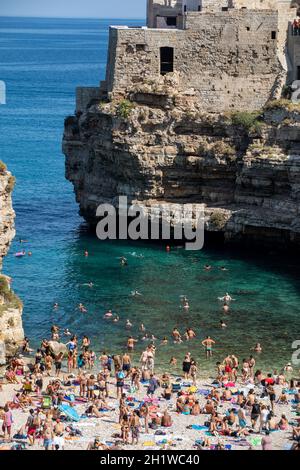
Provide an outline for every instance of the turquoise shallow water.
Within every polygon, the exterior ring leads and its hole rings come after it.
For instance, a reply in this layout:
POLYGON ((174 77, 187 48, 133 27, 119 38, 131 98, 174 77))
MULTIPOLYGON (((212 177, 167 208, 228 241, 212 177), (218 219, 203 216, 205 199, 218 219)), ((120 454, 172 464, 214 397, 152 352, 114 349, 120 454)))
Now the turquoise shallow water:
MULTIPOLYGON (((216 340, 215 360, 235 351, 241 358, 248 355, 255 342, 261 342, 264 350, 258 361, 258 365, 268 368, 282 365, 291 359, 293 341, 300 338, 300 288, 298 258, 277 257, 273 254, 254 255, 213 248, 196 253, 174 248, 169 254, 161 246, 129 243, 102 243, 87 231, 82 219, 78 216, 71 185, 64 178, 64 159, 61 153, 61 141, 65 116, 73 113, 75 103, 75 87, 79 85, 95 85, 103 78, 105 70, 108 24, 122 23, 122 20, 66 20, 14 19, 0 18, 0 79, 6 81, 8 105, 0 107, 0 139, 1 157, 18 179, 13 199, 17 217, 17 237, 4 264, 4 270, 13 277, 14 287, 24 302, 24 324, 26 333, 35 345, 46 335, 54 322, 77 333, 90 335, 97 351, 105 348, 113 353, 122 351, 128 334, 123 325, 127 317, 134 323, 132 334, 139 336, 138 326, 142 321, 149 331, 160 338, 169 334, 174 326, 179 326, 182 331, 189 326, 196 328, 198 339, 188 344, 174 345, 171 340, 168 346, 158 347, 157 362, 162 369, 174 354, 181 361, 183 355, 188 349, 198 359, 202 370, 209 370, 214 362, 205 362, 200 340, 209 334, 216 340), (217 298, 227 291, 237 299, 226 319, 229 328, 221 330, 218 325, 223 316, 217 298), (20 249, 19 238, 27 239, 34 256, 17 260, 12 254, 20 249), (116 325, 104 320, 103 315, 108 308, 119 314, 122 320, 116 325), (189 296, 191 307, 188 313, 181 311, 179 300, 181 294, 189 296), (88 307, 88 314, 82 315, 75 307, 80 301, 88 307), (128 259, 129 266, 121 269, 118 258, 124 254, 128 259), (136 288, 144 295, 133 299, 129 293, 136 288), (209 273, 203 270, 204 264, 213 264, 215 269, 209 273), (83 285, 90 281, 95 283, 93 290, 83 285), (230 270, 222 273, 218 268, 224 264, 230 270), (59 311, 53 311, 53 302, 60 303, 59 311), (91 254, 87 259, 82 255, 85 249, 91 254), (144 256, 140 258, 132 256, 133 251, 144 256)), ((139 353, 145 344, 140 341, 137 348, 139 353)))

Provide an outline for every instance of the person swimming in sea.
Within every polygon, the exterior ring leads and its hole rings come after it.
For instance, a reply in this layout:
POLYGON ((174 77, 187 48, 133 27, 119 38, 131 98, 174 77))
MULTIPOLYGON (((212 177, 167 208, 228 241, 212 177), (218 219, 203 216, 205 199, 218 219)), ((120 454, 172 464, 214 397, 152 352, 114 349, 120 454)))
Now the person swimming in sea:
POLYGON ((224 313, 228 313, 230 309, 229 305, 228 305, 225 303, 224 302, 223 309, 224 313))
POLYGON ((167 337, 164 337, 161 342, 161 345, 167 345, 168 344, 168 340, 167 337))
POLYGON ((127 266, 128 264, 127 260, 123 255, 120 259, 120 262, 121 266, 127 266))
POLYGON ((141 332, 145 332, 146 330, 146 329, 143 323, 140 325, 140 330, 141 332))
POLYGON ((54 303, 53 308, 53 309, 57 310, 59 308, 59 304, 58 303, 54 303))
POLYGON ((256 352, 262 352, 262 348, 260 343, 256 343, 255 347, 252 349, 256 352))
POLYGON ((220 300, 227 304, 228 303, 233 301, 236 300, 232 298, 229 294, 230 293, 226 293, 224 297, 220 297, 219 300, 220 300))
POLYGON ((135 296, 134 297, 138 296, 142 296, 142 294, 136 290, 132 291, 131 292, 131 296, 135 296))
POLYGON ((78 306, 78 309, 83 313, 87 313, 87 309, 81 302, 78 306))
POLYGON ((177 359, 175 357, 171 357, 170 362, 169 364, 174 367, 178 366, 177 365, 177 359))
POLYGON ((68 328, 66 328, 63 333, 65 337, 66 336, 72 336, 72 333, 70 332, 68 328))
POLYGON ((114 323, 118 323, 120 319, 121 318, 117 315, 113 320, 114 323))
POLYGON ((131 323, 129 319, 127 319, 126 322, 126 328, 128 329, 132 328, 133 324, 131 323))
POLYGON ((190 327, 186 330, 185 336, 186 340, 191 340, 195 338, 196 336, 196 334, 194 330, 190 327))
POLYGON ((227 328, 227 324, 222 320, 220 322, 220 327, 223 328, 227 328))
POLYGON ((88 282, 90 283, 84 283, 83 286, 88 286, 86 287, 92 288, 94 286, 93 282, 88 282))
POLYGON ((106 318, 112 318, 113 316, 112 310, 109 310, 105 313, 104 318, 108 319, 106 318))
POLYGON ((172 336, 174 339, 174 343, 181 343, 182 341, 181 335, 177 327, 175 327, 172 332, 172 336))
POLYGON ((89 253, 86 249, 84 252, 84 256, 87 257, 89 256, 89 253))
POLYGON ((214 268, 210 265, 205 265, 204 268, 204 270, 209 271, 213 269, 214 268))
POLYGON ((140 258, 140 259, 144 258, 144 255, 140 254, 135 253, 137 252, 133 252, 131 253, 130 254, 130 255, 136 258, 140 258))

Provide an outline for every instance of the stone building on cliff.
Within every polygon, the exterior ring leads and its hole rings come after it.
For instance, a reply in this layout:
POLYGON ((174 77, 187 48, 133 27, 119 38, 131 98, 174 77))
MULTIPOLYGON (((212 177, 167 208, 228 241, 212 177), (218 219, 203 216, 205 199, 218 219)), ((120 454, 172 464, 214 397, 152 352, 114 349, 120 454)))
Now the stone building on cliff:
POLYGON ((117 196, 127 196, 128 200, 148 208, 157 204, 180 205, 187 203, 205 205, 206 231, 222 237, 228 242, 245 241, 270 244, 277 247, 300 246, 300 106, 282 98, 285 87, 300 78, 300 35, 293 35, 292 24, 298 10, 290 0, 149 0, 147 6, 147 26, 138 27, 110 26, 106 77, 99 87, 77 89, 76 113, 65 120, 63 151, 66 157, 66 177, 73 183, 81 215, 92 225, 97 224, 96 208, 102 203, 117 205, 117 196))
MULTIPOLYGON (((147 27, 110 26, 106 80, 101 85, 102 92, 112 98, 124 95, 128 89, 144 80, 154 79, 169 72, 178 72, 182 85, 196 90, 203 109, 212 112, 219 112, 236 108, 248 110, 260 109, 268 100, 280 97, 283 86, 287 83, 300 78, 300 36, 291 36, 291 24, 296 15, 296 10, 290 0, 147 0, 147 27)), ((91 89, 79 89, 78 94, 78 109, 84 107, 89 99, 98 94, 99 90, 91 89)))

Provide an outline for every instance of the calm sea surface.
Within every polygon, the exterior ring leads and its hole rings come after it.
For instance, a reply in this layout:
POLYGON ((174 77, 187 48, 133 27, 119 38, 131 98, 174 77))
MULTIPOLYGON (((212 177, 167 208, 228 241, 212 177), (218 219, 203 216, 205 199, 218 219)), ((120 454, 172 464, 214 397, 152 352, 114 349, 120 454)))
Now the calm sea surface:
MULTIPOLYGON (((178 326, 183 332, 189 325, 196 329, 198 339, 188 344, 174 345, 171 340, 167 346, 158 347, 157 362, 162 369, 173 354, 181 362, 183 354, 189 349, 200 362, 200 370, 206 371, 213 367, 214 361, 230 353, 237 353, 240 358, 247 357, 256 342, 261 342, 264 348, 257 365, 268 368, 281 366, 291 359, 293 341, 300 338, 300 288, 298 259, 278 257, 271 253, 260 256, 246 256, 234 251, 210 249, 195 253, 176 248, 169 254, 161 247, 142 244, 101 243, 87 231, 83 220, 79 218, 72 187, 64 178, 64 158, 61 152, 61 141, 65 116, 73 113, 75 105, 75 87, 79 85, 96 85, 104 78, 109 24, 125 24, 124 20, 73 20, 0 18, 0 79, 7 83, 7 106, 0 106, 0 157, 18 179, 13 199, 16 216, 17 236, 4 263, 4 271, 13 277, 14 288, 24 302, 24 324, 26 333, 36 347, 41 338, 48 335, 50 327, 54 322, 81 335, 86 334, 91 337, 96 351, 106 349, 111 353, 122 352, 128 334, 124 326, 127 317, 133 324, 132 334, 140 339, 139 326, 142 321, 150 332, 160 338, 169 336, 173 327, 178 326), (230 314, 226 316, 227 329, 221 330, 218 323, 224 318, 217 297, 221 296, 228 291, 236 298, 230 314), (216 340, 215 360, 206 362, 200 342, 208 334, 216 340), (33 251, 33 256, 18 260, 12 255, 20 249, 19 238, 29 240, 27 248, 33 251), (113 324, 104 320, 102 315, 110 308, 121 317, 120 323, 113 324), (180 308, 179 295, 188 295, 191 307, 188 313, 180 308), (88 307, 88 313, 84 316, 75 308, 80 301, 88 307), (118 258, 123 255, 128 258, 129 266, 121 269, 118 258), (136 289, 144 295, 135 299, 129 294, 136 289), (215 267, 210 273, 203 270, 204 264, 211 264, 215 267), (61 305, 58 311, 53 310, 54 301, 61 305), (83 285, 91 281, 95 284, 93 289, 83 285), (91 254, 87 259, 82 255, 85 249, 91 254), (222 264, 229 269, 225 272, 219 270, 222 264)), ((127 24, 136 25, 142 22, 126 20, 127 24)), ((141 340, 137 349, 138 353, 145 346, 141 340)))

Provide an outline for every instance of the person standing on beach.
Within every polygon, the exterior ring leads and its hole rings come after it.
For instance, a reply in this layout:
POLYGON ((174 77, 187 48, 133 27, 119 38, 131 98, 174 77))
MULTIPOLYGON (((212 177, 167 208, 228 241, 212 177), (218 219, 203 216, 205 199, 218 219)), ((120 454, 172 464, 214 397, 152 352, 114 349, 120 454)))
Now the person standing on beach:
POLYGON ((117 398, 119 398, 119 396, 122 396, 124 387, 125 373, 121 370, 116 373, 116 380, 117 394, 117 398))
POLYGON ((207 359, 212 357, 213 353, 212 350, 213 346, 215 343, 216 342, 209 337, 211 336, 207 336, 207 337, 203 342, 202 340, 202 344, 205 348, 206 352, 206 357, 207 359))
POLYGON ((191 354, 189 353, 188 352, 185 356, 182 366, 182 368, 184 375, 184 379, 187 380, 189 379, 191 366, 191 354))
POLYGON ((253 356, 251 354, 248 361, 250 376, 252 379, 254 376, 254 368, 256 364, 256 362, 253 356))
POLYGON ((151 374, 150 377, 149 385, 147 391, 147 395, 149 396, 153 396, 155 392, 159 386, 159 382, 158 381, 155 377, 154 374, 151 374))
POLYGON ((125 352, 122 358, 122 369, 125 374, 126 372, 126 378, 127 378, 130 372, 131 366, 131 359, 129 354, 125 352))
POLYGON ((8 439, 11 440, 11 431, 13 420, 12 414, 8 405, 7 403, 4 408, 4 412, 2 428, 4 435, 4 436, 8 436, 8 439))
POLYGON ((198 368, 196 363, 192 358, 191 361, 190 373, 193 383, 194 387, 195 385, 196 387, 197 375, 198 368))
POLYGON ((38 429, 40 425, 40 419, 38 413, 36 415, 33 409, 31 409, 30 412, 29 416, 26 423, 27 433, 28 438, 29 442, 29 445, 32 446, 35 444, 36 434, 38 429))
POLYGON ((252 407, 251 414, 252 429, 254 430, 258 420, 260 418, 261 412, 261 408, 260 404, 259 404, 257 399, 256 398, 252 407))
POLYGON ((44 426, 42 434, 43 440, 43 444, 44 448, 46 451, 51 450, 53 442, 54 435, 52 427, 48 424, 44 426))
POLYGON ((262 439, 261 443, 262 447, 262 450, 267 451, 271 451, 272 449, 272 439, 270 435, 270 431, 267 430, 265 433, 265 435, 262 439))
POLYGON ((140 422, 139 415, 137 410, 135 410, 130 420, 130 427, 132 438, 132 445, 134 445, 136 441, 137 446, 139 442, 140 426, 141 428, 140 422))
POLYGON ((266 388, 266 393, 268 394, 270 401, 271 405, 271 409, 273 413, 274 411, 274 404, 276 400, 276 395, 275 390, 273 386, 274 385, 268 385, 266 388))
POLYGON ((140 409, 140 417, 145 419, 144 420, 145 432, 147 435, 149 432, 149 414, 150 416, 149 408, 147 403, 143 403, 140 409))

